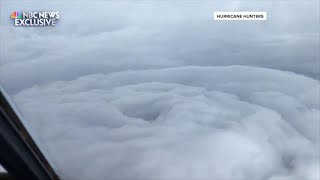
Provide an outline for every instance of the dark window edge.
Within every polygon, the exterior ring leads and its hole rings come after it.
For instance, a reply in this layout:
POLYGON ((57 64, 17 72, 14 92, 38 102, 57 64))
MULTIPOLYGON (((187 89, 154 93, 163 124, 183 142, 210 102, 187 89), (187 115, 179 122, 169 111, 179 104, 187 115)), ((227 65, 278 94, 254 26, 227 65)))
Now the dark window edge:
POLYGON ((9 97, 5 93, 3 88, 0 88, 0 155, 0 162, 12 177, 19 179, 29 179, 54 180, 59 179, 57 175, 34 141, 23 124, 18 114, 14 108, 12 103, 10 103, 9 97))

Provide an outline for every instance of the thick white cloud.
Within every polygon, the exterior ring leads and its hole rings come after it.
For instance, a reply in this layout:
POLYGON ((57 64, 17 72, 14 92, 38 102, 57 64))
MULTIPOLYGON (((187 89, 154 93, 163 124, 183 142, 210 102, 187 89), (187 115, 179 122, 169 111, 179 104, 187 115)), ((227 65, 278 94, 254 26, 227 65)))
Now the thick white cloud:
POLYGON ((185 67, 154 70, 119 72, 109 75, 98 74, 82 77, 73 81, 63 81, 44 86, 35 86, 20 92, 14 98, 31 126, 31 130, 42 136, 37 136, 42 148, 53 161, 59 173, 63 178, 70 179, 92 178, 101 179, 109 178, 140 179, 210 179, 214 178, 229 179, 272 179, 283 178, 310 179, 319 177, 316 170, 319 166, 319 84, 316 80, 288 72, 241 66, 227 66, 225 67, 185 67))
POLYGON ((48 2, 38 1, 0 1, 0 53, 0 81, 12 96, 25 118, 24 122, 46 156, 63 179, 212 179, 311 180, 319 178, 320 103, 319 90, 319 33, 317 25, 319 21, 319 4, 318 0, 302 1, 231 1, 227 2, 203 1, 144 1, 140 0, 75 2, 61 1, 48 2), (60 11, 61 19, 56 28, 15 28, 8 18, 12 11, 60 11), (268 11, 268 22, 213 22, 213 12, 226 10, 245 11, 268 11))
POLYGON ((185 1, 135 1, 127 0, 122 2, 110 1, 96 1, 71 3, 63 1, 41 3, 25 1, 0 1, 2 9, 0 22, 2 26, 1 39, 0 74, 2 82, 10 92, 15 93, 36 84, 44 84, 59 80, 71 80, 80 76, 98 73, 108 73, 131 69, 138 69, 172 67, 177 67, 187 65, 208 66, 219 65, 244 65, 257 66, 292 71, 319 79, 319 33, 317 25, 319 21, 319 2, 315 0, 305 1, 299 0, 291 2, 275 1, 222 2, 189 0, 185 1), (44 10, 53 11, 60 11, 61 17, 57 28, 15 28, 9 18, 10 13, 15 10, 28 11, 44 10), (236 10, 268 11, 268 22, 213 22, 213 11, 236 10))

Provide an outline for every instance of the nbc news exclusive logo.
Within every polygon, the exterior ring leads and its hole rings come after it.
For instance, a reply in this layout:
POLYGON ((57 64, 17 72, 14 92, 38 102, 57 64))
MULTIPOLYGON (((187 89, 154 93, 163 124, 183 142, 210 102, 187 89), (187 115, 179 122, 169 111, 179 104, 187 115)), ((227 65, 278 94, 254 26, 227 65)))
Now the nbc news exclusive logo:
POLYGON ((11 14, 10 18, 14 20, 14 26, 20 27, 18 26, 36 27, 51 26, 55 26, 59 17, 59 12, 18 12, 16 11, 11 14))

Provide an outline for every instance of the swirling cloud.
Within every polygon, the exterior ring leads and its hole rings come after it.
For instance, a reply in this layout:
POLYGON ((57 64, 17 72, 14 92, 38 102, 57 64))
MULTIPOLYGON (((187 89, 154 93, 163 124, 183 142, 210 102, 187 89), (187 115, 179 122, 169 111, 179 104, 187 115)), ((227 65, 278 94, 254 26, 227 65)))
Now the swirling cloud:
POLYGON ((31 125, 31 129, 41 135, 40 140, 59 171, 67 179, 92 178, 93 174, 96 179, 114 178, 127 179, 208 179, 216 178, 227 179, 274 179, 281 178, 310 179, 319 177, 316 170, 319 166, 319 103, 318 98, 319 82, 310 78, 282 71, 241 66, 229 66, 225 67, 185 67, 153 70, 121 72, 108 75, 99 74, 82 77, 76 80, 56 82, 46 86, 36 86, 18 93, 14 98, 31 125))
POLYGON ((65 1, 0 1, 0 39, 0 81, 12 96, 25 118, 24 122, 41 149, 62 179, 162 179, 207 179, 308 180, 319 179, 319 125, 320 121, 319 82, 319 0, 274 1, 176 1, 144 0, 104 1, 100 0, 71 2, 65 1), (59 11, 61 16, 56 28, 15 28, 8 18, 12 11, 40 11, 59 11), (264 22, 213 22, 213 11, 268 11, 268 20, 264 22))

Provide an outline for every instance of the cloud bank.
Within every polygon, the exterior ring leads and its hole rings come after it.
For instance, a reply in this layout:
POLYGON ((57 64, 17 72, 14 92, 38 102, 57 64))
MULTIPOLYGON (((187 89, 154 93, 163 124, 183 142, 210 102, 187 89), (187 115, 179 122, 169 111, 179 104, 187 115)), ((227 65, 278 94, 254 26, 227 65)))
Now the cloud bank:
POLYGON ((272 1, 232 1, 228 2, 196 1, 102 1, 96 0, 91 2, 79 1, 71 3, 67 1, 41 2, 5 2, 0 0, 2 29, 0 47, 0 80, 11 95, 24 116, 24 121, 41 149, 62 179, 127 179, 152 180, 191 179, 284 180, 319 179, 320 102, 319 67, 319 32, 316 24, 319 20, 319 2, 315 0, 286 2, 272 1), (15 28, 8 19, 9 14, 16 10, 26 11, 47 10, 60 11, 61 17, 57 28, 15 28), (213 21, 213 12, 222 10, 249 11, 268 11, 268 21, 255 23, 230 23, 213 21))
POLYGON ((317 25, 319 21, 319 4, 317 0, 306 1, 299 0, 292 2, 266 1, 251 1, 246 2, 232 1, 228 2, 198 1, 191 0, 183 1, 163 1, 155 0, 150 2, 126 0, 121 2, 96 0, 92 2, 79 1, 75 4, 63 1, 59 1, 43 3, 42 1, 22 2, 11 1, 2 2, 1 23, 2 27, 1 38, 1 51, 0 71, 1 81, 10 93, 16 93, 23 89, 38 85, 60 80, 72 80, 81 76, 98 73, 106 74, 126 70, 164 68, 166 67, 244 65, 262 67, 290 71, 319 79, 319 31, 317 25), (8 17, 16 9, 23 11, 48 10, 60 11, 61 18, 56 28, 15 28, 8 17), (249 11, 268 11, 268 22, 237 22, 233 23, 213 21, 213 12, 222 10, 249 11))
POLYGON ((111 75, 95 74, 67 82, 56 82, 46 86, 37 86, 16 94, 15 99, 32 128, 41 135, 39 141, 43 142, 42 146, 54 150, 47 155, 53 159, 61 175, 67 179, 95 178, 100 179, 110 178, 119 179, 208 179, 216 178, 225 179, 298 179, 318 179, 319 157, 319 102, 317 97, 319 88, 318 81, 288 72, 266 69, 241 66, 228 66, 226 67, 187 67, 153 70, 120 72, 111 75))

